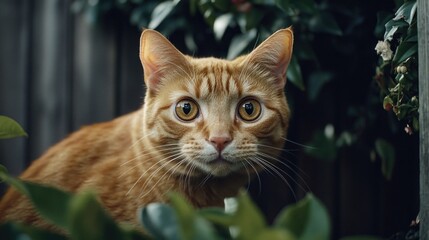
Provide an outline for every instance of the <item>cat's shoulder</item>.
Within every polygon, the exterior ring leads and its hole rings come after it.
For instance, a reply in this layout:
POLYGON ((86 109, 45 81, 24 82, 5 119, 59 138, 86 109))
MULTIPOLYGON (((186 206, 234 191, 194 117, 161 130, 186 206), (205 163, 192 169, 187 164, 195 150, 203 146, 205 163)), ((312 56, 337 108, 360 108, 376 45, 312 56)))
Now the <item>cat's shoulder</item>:
POLYGON ((135 122, 138 117, 138 112, 132 112, 109 121, 87 125, 82 127, 68 136, 52 147, 46 152, 44 157, 51 157, 48 155, 56 155, 59 153, 79 154, 77 155, 86 154, 90 155, 96 153, 102 155, 102 153, 110 152, 114 150, 119 151, 123 145, 128 145, 131 141, 131 135, 135 122))

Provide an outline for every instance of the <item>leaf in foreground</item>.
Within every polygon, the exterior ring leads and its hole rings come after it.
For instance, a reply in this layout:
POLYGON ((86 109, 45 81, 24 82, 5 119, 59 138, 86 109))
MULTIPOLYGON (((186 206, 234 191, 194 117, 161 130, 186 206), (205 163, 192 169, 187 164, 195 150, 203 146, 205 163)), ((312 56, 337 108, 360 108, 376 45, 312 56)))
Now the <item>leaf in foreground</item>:
POLYGON ((8 117, 1 115, 0 116, 0 139, 12 138, 17 137, 27 136, 27 134, 19 124, 14 120, 8 117))
POLYGON ((167 204, 159 203, 151 203, 141 210, 141 221, 144 227, 155 239, 159 239, 174 240, 179 239, 179 228, 177 219, 176 214, 173 208, 167 204))
POLYGON ((31 182, 23 181, 13 178, 9 176, 4 172, 0 172, 0 178, 17 189, 20 192, 28 197, 42 217, 46 219, 50 222, 65 229, 68 227, 66 215, 65 212, 68 208, 69 203, 72 196, 70 193, 51 187, 31 182))
POLYGON ((85 240, 98 239, 128 239, 125 234, 101 206, 93 193, 87 192, 83 192, 73 197, 70 203, 69 225, 70 233, 73 239, 85 240))
POLYGON ((261 232, 266 228, 267 228, 267 224, 261 212, 255 205, 251 200, 247 193, 245 191, 241 191, 237 199, 237 211, 233 214, 234 218, 238 232, 238 239, 251 239, 261 232))
POLYGON ((329 217, 327 211, 321 202, 312 195, 312 194, 308 194, 305 198, 294 205, 288 207, 283 211, 281 212, 279 216, 276 220, 274 225, 281 228, 290 230, 291 232, 301 240, 328 240, 330 235, 330 222, 329 217))
POLYGON ((197 214, 194 208, 182 197, 177 194, 172 194, 170 198, 171 205, 176 212, 180 228, 181 239, 185 239, 189 240, 196 239, 194 240, 200 239, 209 240, 216 239, 216 233, 214 227, 211 223, 201 216, 197 214))

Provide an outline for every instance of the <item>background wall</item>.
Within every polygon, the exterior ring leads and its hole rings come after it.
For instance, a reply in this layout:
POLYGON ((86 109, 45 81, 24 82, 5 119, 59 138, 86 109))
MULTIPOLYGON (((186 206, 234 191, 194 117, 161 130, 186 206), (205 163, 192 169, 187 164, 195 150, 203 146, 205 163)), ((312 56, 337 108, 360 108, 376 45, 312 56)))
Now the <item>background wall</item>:
MULTIPOLYGON (((138 46, 140 31, 137 27, 131 26, 128 19, 118 14, 111 15, 98 24, 90 24, 82 15, 70 13, 71 0, 0 0, 0 114, 11 117, 20 122, 29 135, 26 139, 1 140, 0 145, 0 163, 6 166, 11 173, 17 175, 47 148, 83 125, 109 120, 119 115, 138 109, 141 105, 144 91, 142 70, 138 57, 138 46)), ((305 154, 305 146, 288 142, 283 158, 287 159, 290 169, 282 165, 288 185, 280 178, 267 173, 261 176, 262 185, 255 181, 250 185, 249 190, 268 218, 272 219, 280 209, 302 197, 306 191, 312 191, 327 206, 333 222, 334 238, 354 234, 373 234, 385 237, 407 229, 410 222, 418 213, 418 145, 415 137, 403 137, 391 135, 396 151, 397 159, 392 179, 387 181, 381 174, 379 161, 371 161, 367 153, 356 148, 347 148, 341 151, 333 161, 323 161, 314 159, 305 154)), ((338 77, 347 76, 349 81, 338 81, 324 89, 322 93, 323 102, 310 102, 304 93, 288 85, 287 92, 293 106, 293 117, 290 129, 289 139, 301 143, 307 143, 320 126, 332 121, 337 127, 345 127, 353 123, 346 117, 346 110, 351 98, 360 102, 359 96, 367 93, 374 65, 372 59, 367 66, 357 66, 360 72, 345 73, 338 68, 338 77)), ((370 45, 376 43, 370 42, 357 58, 364 58, 373 54, 370 45)), ((381 115, 374 120, 382 129, 386 123, 385 116, 381 115)), ((364 44, 360 39, 356 39, 356 44, 364 44)))

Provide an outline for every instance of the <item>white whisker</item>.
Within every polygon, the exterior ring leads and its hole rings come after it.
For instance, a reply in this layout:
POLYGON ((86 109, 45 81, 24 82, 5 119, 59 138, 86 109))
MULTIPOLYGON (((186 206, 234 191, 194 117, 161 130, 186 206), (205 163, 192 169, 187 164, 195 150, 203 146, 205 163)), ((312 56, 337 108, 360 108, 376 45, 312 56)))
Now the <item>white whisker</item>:
POLYGON ((288 139, 284 137, 280 137, 287 142, 291 143, 304 148, 311 149, 318 149, 315 147, 302 144, 299 143, 288 139))
POLYGON ((246 162, 241 162, 243 166, 245 169, 247 176, 247 186, 246 191, 250 191, 249 190, 251 179, 249 171, 245 163, 246 162))
MULTIPOLYGON (((142 189, 146 189, 146 188, 150 182, 158 173, 160 171, 166 167, 164 166, 166 166, 172 162, 173 162, 183 157, 183 155, 182 153, 178 153, 178 154, 173 155, 166 158, 167 159, 173 157, 173 158, 165 162, 156 170, 150 174, 148 180, 147 178, 142 188, 142 189)), ((172 169, 173 169, 177 166, 181 165, 184 162, 182 161, 178 161, 174 166, 170 168, 170 170, 165 171, 165 172, 151 188, 144 194, 140 195, 140 198, 142 198, 154 190, 165 176, 170 173, 172 169)))
MULTIPOLYGON (((304 179, 292 168, 286 164, 279 160, 273 157, 263 153, 258 153, 258 155, 262 157, 262 158, 256 157, 261 161, 262 161, 276 169, 285 175, 289 177, 289 179, 299 187, 302 191, 307 192, 311 192, 311 190, 310 188, 304 179), (293 172, 304 185, 303 187, 295 178, 294 178, 288 173, 271 162, 268 160, 263 158, 266 158, 267 158, 275 161, 280 163, 284 166, 286 167, 293 172)), ((290 186, 288 182, 288 186, 290 186)))
POLYGON ((297 198, 297 197, 291 185, 290 184, 282 174, 282 173, 289 177, 295 184, 300 185, 287 173, 270 162, 261 158, 257 157, 256 156, 255 160, 265 166, 264 170, 265 169, 269 171, 267 172, 274 172, 273 176, 277 175, 277 176, 281 178, 282 180, 288 187, 290 190, 296 202, 297 198))
MULTIPOLYGON (((131 191, 137 184, 146 174, 147 172, 156 167, 157 167, 157 164, 153 164, 152 166, 145 170, 135 182, 126 194, 127 196, 131 191)), ((162 166, 157 168, 156 172, 165 165, 175 160, 174 157, 172 158, 174 159, 169 160, 166 162, 162 163, 162 166)), ((145 187, 148 180, 147 179, 143 187, 145 187)), ((169 159, 171 156, 170 156, 165 159, 169 159)), ((178 154, 174 154, 173 156, 180 154, 180 153, 178 154)), ((154 174, 152 173, 150 176, 151 176, 154 174)))
POLYGON ((256 168, 252 163, 252 160, 250 159, 245 159, 244 161, 253 169, 257 177, 259 186, 259 194, 261 194, 262 187, 262 183, 258 172, 256 168))
POLYGON ((149 133, 142 136, 135 141, 129 148, 129 149, 133 148, 136 144, 141 143, 143 139, 152 135, 153 134, 155 133, 153 132, 151 133, 149 133))

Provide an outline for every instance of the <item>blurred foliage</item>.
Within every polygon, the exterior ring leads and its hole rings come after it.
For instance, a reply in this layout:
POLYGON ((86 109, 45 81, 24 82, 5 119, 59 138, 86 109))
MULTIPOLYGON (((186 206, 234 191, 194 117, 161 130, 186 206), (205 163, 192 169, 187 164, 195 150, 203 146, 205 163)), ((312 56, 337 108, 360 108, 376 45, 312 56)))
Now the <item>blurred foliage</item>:
MULTIPOLYGON (((295 34, 294 54, 287 73, 288 80, 295 87, 287 87, 288 98, 293 110, 305 109, 313 114, 309 119, 300 119, 300 124, 312 125, 305 131, 313 131, 314 135, 301 140, 314 147, 306 148, 306 153, 313 157, 330 161, 335 160, 340 156, 348 158, 346 149, 352 148, 373 160, 380 159, 382 172, 387 179, 391 176, 396 156, 396 143, 390 140, 400 134, 399 127, 392 117, 383 115, 381 104, 384 100, 385 109, 392 108, 398 118, 408 124, 405 131, 411 132, 418 129, 417 113, 418 101, 417 97, 416 52, 415 1, 386 0, 369 3, 357 1, 321 0, 171 0, 166 1, 150 0, 73 0, 73 10, 87 16, 88 20, 96 24, 115 13, 119 13, 129 18, 130 22, 140 28, 154 28, 167 36, 182 51, 190 55, 223 57, 230 59, 249 51, 272 33, 281 28, 293 26, 295 34), (373 51, 376 40, 383 36, 396 51, 392 60, 380 62, 374 80, 372 78, 377 59, 373 51), (399 9, 393 19, 391 13, 395 6, 399 9), (377 83, 382 89, 381 96, 377 83)), ((293 115, 299 118, 299 114, 293 115)), ((292 128, 290 135, 294 133, 292 128)))
POLYGON ((394 15, 385 17, 388 21, 385 24, 385 29, 384 40, 381 44, 386 44, 387 50, 392 52, 391 56, 381 58, 376 71, 375 79, 380 87, 384 97, 383 106, 386 111, 392 111, 398 119, 406 124, 405 130, 409 135, 419 130, 418 113, 419 103, 418 99, 417 42, 417 19, 416 15, 417 1, 411 0, 403 3, 394 15))
POLYGON ((0 139, 4 139, 18 137, 27 136, 27 134, 19 124, 14 120, 6 116, 0 115, 0 139))
MULTIPOLYGON (((45 230, 17 223, 8 222, 0 225, 0 236, 10 240, 27 239, 37 240, 52 239, 106 240, 111 239, 137 240, 156 239, 172 240, 187 239, 204 239, 208 240, 223 239, 230 239, 245 240, 249 239, 296 240, 330 240, 330 221, 327 211, 317 198, 310 194, 296 204, 289 206, 282 211, 272 225, 268 225, 260 211, 244 191, 235 198, 226 199, 226 209, 212 208, 195 209, 182 197, 176 194, 171 194, 170 200, 171 204, 157 203, 151 203, 139 211, 141 222, 147 232, 145 233, 134 227, 116 223, 104 209, 98 201, 95 195, 90 192, 82 192, 74 194, 50 187, 16 179, 9 176, 5 171, 0 170, 0 179, 10 184, 23 194, 27 196, 40 215, 54 226, 69 234, 65 236, 45 230)), ((377 239, 368 237, 353 237, 354 240, 377 239)))
POLYGON ((259 42, 265 39, 275 31, 292 25, 295 32, 300 32, 295 37, 294 56, 288 71, 288 79, 301 90, 305 89, 300 62, 309 60, 317 69, 311 73, 310 78, 317 79, 321 78, 311 90, 312 98, 316 97, 324 82, 328 82, 333 75, 320 69, 319 59, 312 43, 316 34, 323 33, 340 37, 343 33, 333 15, 331 7, 328 3, 317 3, 313 0, 297 1, 262 0, 247 1, 243 0, 191 0, 187 1, 129 0, 75 0, 73 6, 75 11, 84 13, 90 21, 95 22, 105 14, 118 9, 129 15, 131 23, 141 28, 153 28, 168 36, 174 37, 173 35, 184 37, 179 42, 183 41, 187 52, 192 53, 203 51, 198 55, 220 53, 220 57, 232 59, 245 52, 249 51, 259 42), (212 49, 207 53, 203 49, 210 45, 212 49), (220 47, 223 51, 215 51, 220 47))

